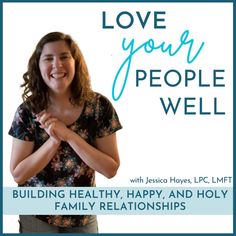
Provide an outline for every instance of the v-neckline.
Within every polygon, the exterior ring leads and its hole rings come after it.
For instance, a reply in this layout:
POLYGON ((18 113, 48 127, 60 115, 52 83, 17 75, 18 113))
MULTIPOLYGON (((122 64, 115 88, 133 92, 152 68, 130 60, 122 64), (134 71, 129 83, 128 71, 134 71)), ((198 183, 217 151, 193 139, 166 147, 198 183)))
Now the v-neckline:
POLYGON ((83 107, 81 112, 77 118, 75 118, 77 119, 70 124, 68 125, 65 126, 68 127, 68 128, 72 126, 80 120, 84 113, 86 106, 86 100, 83 105, 83 107))

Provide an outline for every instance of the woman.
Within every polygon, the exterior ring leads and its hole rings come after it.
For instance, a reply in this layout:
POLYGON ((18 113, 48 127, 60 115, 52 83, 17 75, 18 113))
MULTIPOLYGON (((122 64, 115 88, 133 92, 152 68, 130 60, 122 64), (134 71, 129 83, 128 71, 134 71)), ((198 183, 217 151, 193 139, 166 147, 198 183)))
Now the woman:
MULTIPOLYGON (((10 168, 15 181, 21 186, 90 186, 95 186, 95 170, 108 178, 112 178, 116 173, 119 167, 119 158, 115 132, 121 128, 117 114, 107 98, 91 90, 87 67, 81 52, 76 44, 70 36, 59 32, 53 32, 44 36, 39 42, 28 63, 28 71, 23 75, 24 85, 23 102, 17 110, 9 133, 13 138, 10 168)), ((65 232, 97 233, 97 221, 95 216, 78 215, 74 216, 41 216, 20 216, 20 232, 24 233, 29 232, 52 233, 65 232)))

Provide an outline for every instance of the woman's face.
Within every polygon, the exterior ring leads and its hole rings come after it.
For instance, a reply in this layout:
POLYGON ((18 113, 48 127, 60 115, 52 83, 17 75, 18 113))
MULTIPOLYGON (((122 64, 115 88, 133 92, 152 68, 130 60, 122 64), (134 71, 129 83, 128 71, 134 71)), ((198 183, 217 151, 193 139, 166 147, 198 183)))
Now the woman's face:
POLYGON ((44 45, 39 61, 39 66, 42 77, 51 92, 57 94, 68 94, 70 91, 70 86, 75 74, 75 61, 71 54, 70 50, 65 41, 61 40, 62 41, 58 41, 47 43, 44 45))

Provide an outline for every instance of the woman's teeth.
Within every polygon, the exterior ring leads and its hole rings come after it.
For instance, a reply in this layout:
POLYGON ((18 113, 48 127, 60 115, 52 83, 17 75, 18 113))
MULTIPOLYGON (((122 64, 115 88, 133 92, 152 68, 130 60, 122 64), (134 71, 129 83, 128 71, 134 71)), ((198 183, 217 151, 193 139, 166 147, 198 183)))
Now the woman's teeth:
POLYGON ((59 73, 55 73, 51 74, 51 77, 55 79, 60 79, 64 77, 65 77, 66 74, 61 72, 59 73))

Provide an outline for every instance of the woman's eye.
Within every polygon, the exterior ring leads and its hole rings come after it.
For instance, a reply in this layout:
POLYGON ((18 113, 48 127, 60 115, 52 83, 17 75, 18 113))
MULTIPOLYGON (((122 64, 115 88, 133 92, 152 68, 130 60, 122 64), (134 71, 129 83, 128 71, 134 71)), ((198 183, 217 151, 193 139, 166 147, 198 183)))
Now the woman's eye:
POLYGON ((46 57, 45 59, 44 57, 44 61, 50 61, 54 59, 50 57, 46 57))
POLYGON ((65 56, 61 56, 61 60, 69 59, 71 57, 68 55, 63 55, 65 56))

